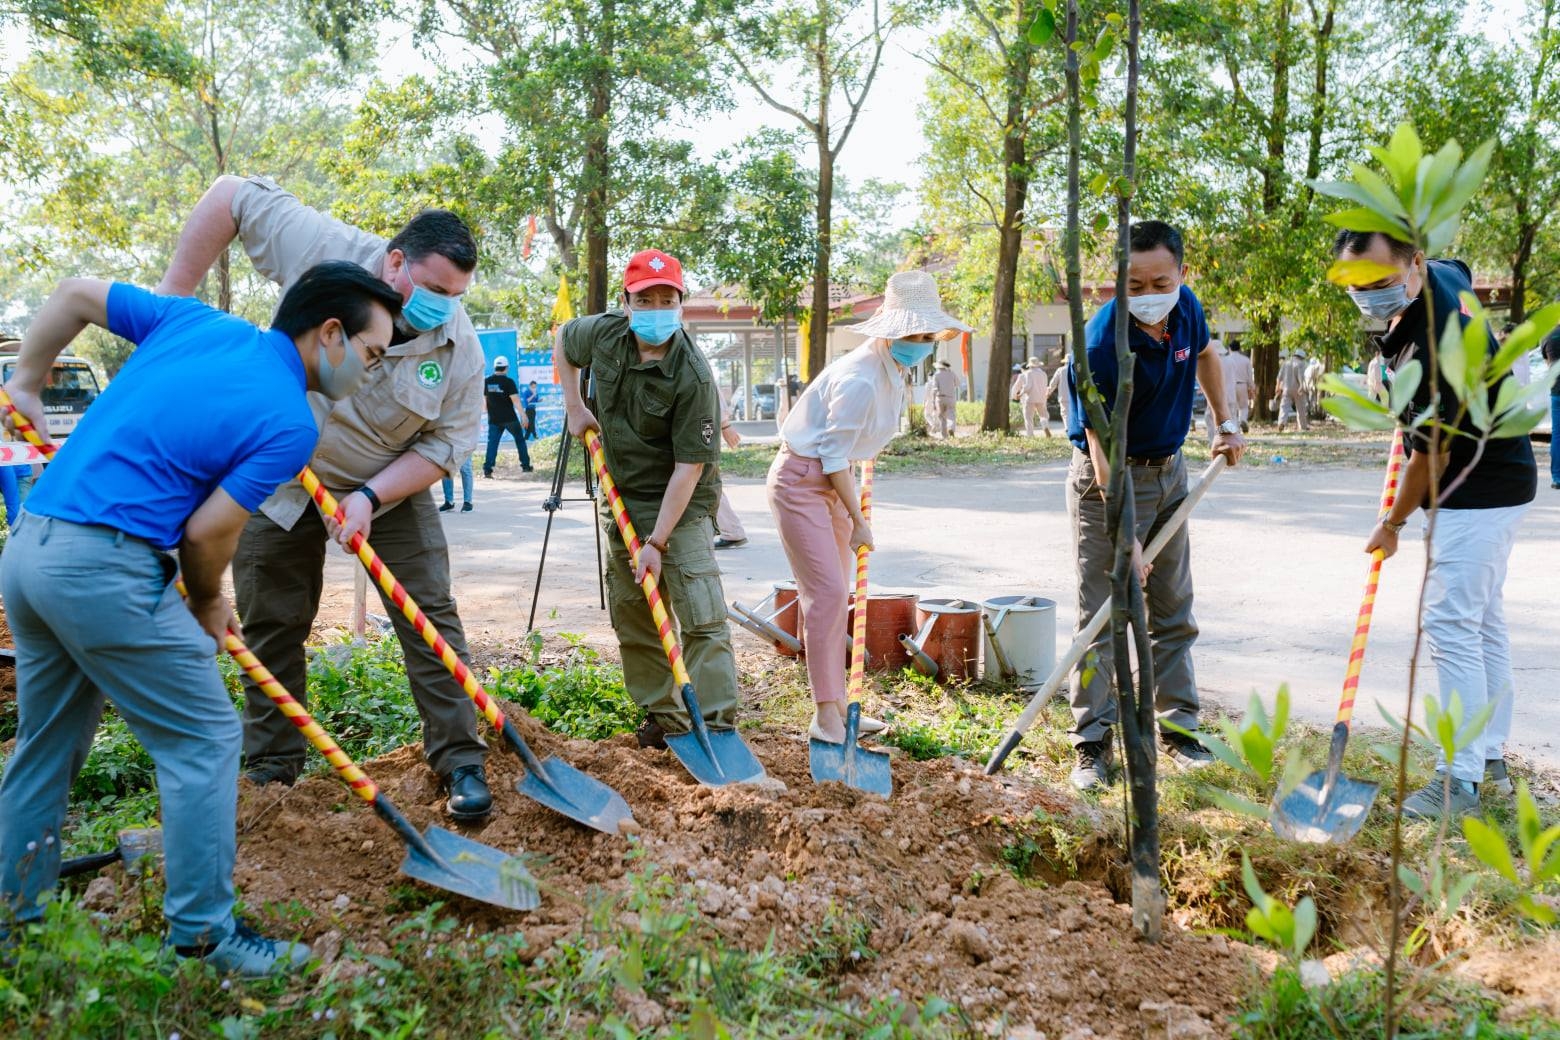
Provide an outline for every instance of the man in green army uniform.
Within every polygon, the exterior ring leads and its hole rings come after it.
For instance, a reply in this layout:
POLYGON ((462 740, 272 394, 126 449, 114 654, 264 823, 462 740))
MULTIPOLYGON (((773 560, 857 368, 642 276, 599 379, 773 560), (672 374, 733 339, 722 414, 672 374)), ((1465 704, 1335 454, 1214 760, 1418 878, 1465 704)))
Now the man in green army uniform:
POLYGON ((637 735, 642 746, 665 747, 664 736, 688 732, 690 726, 640 583, 646 570, 657 576, 664 600, 679 626, 685 660, 706 721, 714 729, 734 728, 738 698, 736 670, 719 571, 712 549, 712 517, 719 500, 720 415, 717 386, 707 363, 680 325, 684 289, 680 261, 656 249, 636 253, 625 270, 623 308, 570 321, 559 330, 556 353, 571 434, 580 438, 587 429, 600 429, 608 467, 643 545, 637 568, 604 502, 602 520, 609 542, 607 576, 612 624, 619 640, 627 690, 647 716, 637 735), (594 385, 592 401, 582 398, 579 372, 589 367, 594 385))

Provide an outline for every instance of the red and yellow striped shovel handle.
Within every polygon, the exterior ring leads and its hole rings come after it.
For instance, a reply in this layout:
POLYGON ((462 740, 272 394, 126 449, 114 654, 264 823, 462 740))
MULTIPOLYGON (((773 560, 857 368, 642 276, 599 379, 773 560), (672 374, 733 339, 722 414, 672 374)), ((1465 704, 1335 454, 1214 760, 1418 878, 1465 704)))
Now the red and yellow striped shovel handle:
MULTIPOLYGON (((497 704, 392 573, 359 532, 349 542, 348 547, 361 561, 369 574, 456 679, 494 729, 503 732, 506 720, 497 704)), ((310 467, 306 467, 297 478, 324 514, 340 523, 344 518, 339 503, 321 483, 310 467)))
MULTIPOLYGON (((848 700, 861 701, 864 685, 866 646, 868 597, 868 558, 870 551, 865 545, 856 550, 856 582, 855 586, 851 665, 848 687, 848 700)), ((869 459, 862 463, 860 496, 862 516, 870 523, 872 499, 873 460, 869 459)))
MULTIPOLYGON (((614 519, 629 550, 632 563, 637 566, 641 548, 641 543, 618 490, 608 470, 600 437, 595 429, 585 431, 584 438, 598 481, 611 509, 614 519)), ((656 578, 647 570, 641 583, 651 610, 652 616, 678 688, 691 684, 691 678, 687 672, 668 612, 660 595, 656 578)))
MULTIPOLYGON (((1360 680, 1384 554, 1380 549, 1372 553, 1363 596, 1358 613, 1336 722, 1347 724, 1351 721, 1360 680)), ((1395 432, 1381 498, 1379 516, 1386 517, 1395 503, 1405 453, 1401 429, 1395 432)))
MULTIPOLYGON (((224 640, 224 648, 281 712, 327 760, 340 777, 364 802, 373 803, 378 795, 378 787, 296 700, 242 641, 229 629, 224 640)), ((188 595, 182 579, 176 582, 181 595, 188 595)))

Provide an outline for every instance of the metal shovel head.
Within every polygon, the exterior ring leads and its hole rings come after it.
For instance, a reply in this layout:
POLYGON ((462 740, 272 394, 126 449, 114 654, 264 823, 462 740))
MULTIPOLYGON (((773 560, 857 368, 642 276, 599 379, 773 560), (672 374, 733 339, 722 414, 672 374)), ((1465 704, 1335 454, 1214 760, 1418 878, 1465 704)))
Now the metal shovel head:
POLYGON ((1270 820, 1275 833, 1283 839, 1307 843, 1342 843, 1353 837, 1363 826, 1379 789, 1378 783, 1358 780, 1339 774, 1328 791, 1326 770, 1317 770, 1309 775, 1287 795, 1275 801, 1270 812, 1270 820))
POLYGON ((550 757, 540 762, 541 776, 528 770, 516 784, 516 790, 546 807, 580 823, 608 834, 618 835, 620 822, 633 822, 632 812, 625 801, 614 789, 556 757, 550 757))
POLYGON ((858 745, 860 706, 858 702, 851 702, 847 709, 845 740, 840 745, 812 736, 809 741, 809 759, 811 776, 816 783, 838 781, 851 787, 887 798, 892 796, 891 756, 886 752, 866 749, 858 745))
POLYGON ((409 843, 400 869, 405 875, 445 890, 507 909, 527 911, 540 906, 540 895, 534 878, 519 859, 443 828, 432 826, 422 835, 437 858, 431 858, 409 843))
POLYGON ((688 712, 692 728, 688 733, 665 736, 667 746, 695 779, 704 784, 714 786, 755 781, 765 776, 765 769, 735 729, 711 729, 702 716, 698 700, 690 684, 684 684, 682 698, 688 712))

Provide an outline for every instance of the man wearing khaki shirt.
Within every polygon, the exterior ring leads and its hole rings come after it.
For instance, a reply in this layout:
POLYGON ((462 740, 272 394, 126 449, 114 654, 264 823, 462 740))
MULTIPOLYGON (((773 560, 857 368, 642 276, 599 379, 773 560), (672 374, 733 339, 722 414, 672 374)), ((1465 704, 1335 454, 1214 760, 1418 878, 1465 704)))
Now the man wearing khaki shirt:
MULTIPOLYGON (((159 293, 191 295, 211 265, 236 237, 260 273, 285 288, 314 264, 327 260, 351 260, 374 272, 403 295, 403 315, 382 361, 355 395, 337 403, 309 395, 321 435, 311 466, 343 506, 345 525, 323 520, 299 482, 286 484, 262 504, 246 526, 233 561, 236 601, 250 646, 300 702, 306 700, 306 644, 320 601, 326 545, 330 537, 345 545, 357 531, 371 537, 375 549, 462 660, 469 657, 451 590, 447 543, 428 489, 471 457, 478 435, 485 361, 473 327, 458 301, 473 279, 476 245, 464 221, 445 210, 424 210, 388 241, 318 213, 266 178, 219 177, 191 213, 159 293)), ((425 756, 449 793, 448 811, 458 821, 482 820, 492 809, 483 767, 486 751, 470 700, 402 614, 385 600, 403 649, 412 692, 422 720, 425 756)), ((292 724, 246 679, 245 739, 246 775, 254 783, 293 782, 303 769, 307 745, 292 724)))

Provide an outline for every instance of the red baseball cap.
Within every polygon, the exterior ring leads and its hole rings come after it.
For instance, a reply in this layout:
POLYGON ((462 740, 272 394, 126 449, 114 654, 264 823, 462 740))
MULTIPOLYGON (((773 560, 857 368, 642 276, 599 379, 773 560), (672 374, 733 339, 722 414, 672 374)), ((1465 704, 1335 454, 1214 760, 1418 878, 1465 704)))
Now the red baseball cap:
POLYGON ((659 250, 652 249, 639 252, 630 259, 624 274, 624 292, 632 293, 655 286, 663 285, 673 287, 686 296, 681 265, 676 258, 659 250))

